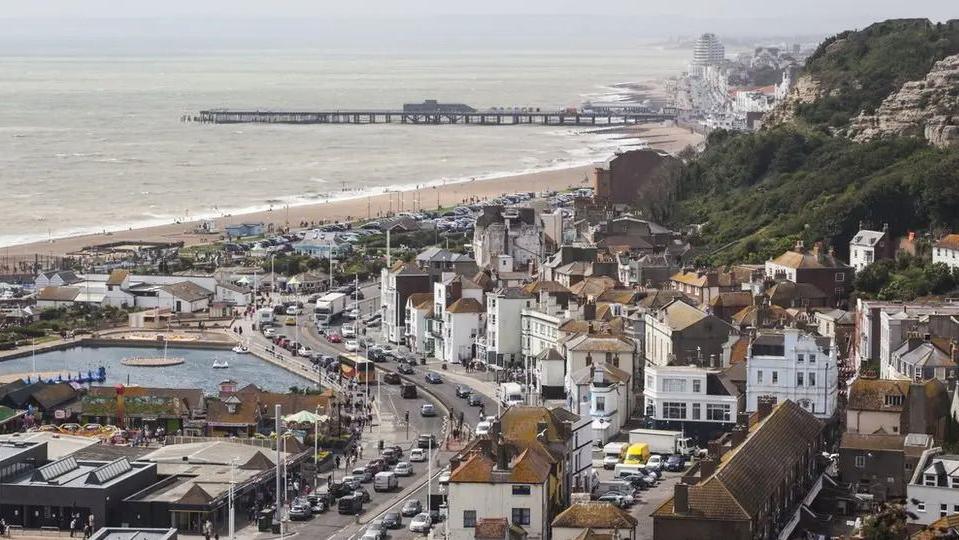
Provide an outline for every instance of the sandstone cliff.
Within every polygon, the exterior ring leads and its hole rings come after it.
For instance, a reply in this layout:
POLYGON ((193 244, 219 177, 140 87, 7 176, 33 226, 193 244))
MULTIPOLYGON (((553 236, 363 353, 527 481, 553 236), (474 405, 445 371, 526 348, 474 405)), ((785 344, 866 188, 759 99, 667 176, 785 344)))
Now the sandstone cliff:
POLYGON ((937 147, 959 146, 959 55, 952 55, 936 63, 923 80, 909 81, 896 92, 887 97, 873 114, 862 113, 851 122, 847 133, 855 141, 862 142, 893 135, 901 135, 922 137, 937 147))

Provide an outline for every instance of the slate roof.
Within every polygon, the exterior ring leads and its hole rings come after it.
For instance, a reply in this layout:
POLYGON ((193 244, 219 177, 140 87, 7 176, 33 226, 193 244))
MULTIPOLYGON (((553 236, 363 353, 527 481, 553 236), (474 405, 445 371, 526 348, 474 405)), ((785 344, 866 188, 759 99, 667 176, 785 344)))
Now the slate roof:
POLYGON ((536 357, 536 361, 565 361, 565 357, 556 348, 552 347, 548 347, 539 353, 536 357))
POLYGON ((627 512, 608 502, 590 501, 588 502, 576 503, 571 505, 555 517, 552 523, 552 527, 573 528, 618 529, 632 529, 638 525, 638 520, 627 512))
POLYGON ((872 247, 882 239, 885 234, 883 231, 875 231, 863 229, 861 230, 854 236, 850 242, 851 245, 868 247, 872 247))
POLYGON ((191 281, 183 281, 176 283, 163 286, 162 289, 176 298, 189 302, 195 302, 212 296, 212 292, 191 281))
POLYGON ((647 240, 648 237, 640 235, 610 235, 600 240, 595 244, 599 247, 616 250, 652 250, 655 246, 647 240))
MULTIPOLYGON (((823 425, 811 414, 792 401, 787 400, 777 404, 773 410, 766 418, 752 426, 745 441, 723 455, 714 474, 689 487, 689 516, 711 519, 734 520, 749 520, 755 517, 780 486, 785 472, 794 468, 810 445, 818 444, 823 425)), ((672 498, 654 512, 653 516, 675 516, 672 498)))

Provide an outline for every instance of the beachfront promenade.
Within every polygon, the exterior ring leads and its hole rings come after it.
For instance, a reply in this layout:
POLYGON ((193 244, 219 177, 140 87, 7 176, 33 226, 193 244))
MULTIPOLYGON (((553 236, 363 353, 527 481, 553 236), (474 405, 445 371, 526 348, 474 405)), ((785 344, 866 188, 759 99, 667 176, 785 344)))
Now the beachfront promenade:
POLYGON ((633 125, 676 119, 676 109, 664 108, 656 111, 602 113, 571 110, 557 111, 502 110, 442 112, 414 112, 398 110, 277 111, 214 109, 200 111, 197 115, 184 115, 183 121, 219 124, 254 123, 281 124, 338 124, 357 125, 380 124, 497 126, 533 125, 554 126, 600 126, 633 125))

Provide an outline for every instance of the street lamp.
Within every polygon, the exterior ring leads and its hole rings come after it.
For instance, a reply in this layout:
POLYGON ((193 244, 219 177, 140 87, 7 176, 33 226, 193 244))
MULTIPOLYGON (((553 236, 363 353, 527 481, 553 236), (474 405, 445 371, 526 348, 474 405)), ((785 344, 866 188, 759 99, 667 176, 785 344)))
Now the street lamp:
POLYGON ((229 497, 229 514, 228 518, 229 528, 229 536, 231 540, 235 540, 235 473, 237 461, 237 457, 232 457, 230 464, 230 472, 231 476, 230 480, 229 497))

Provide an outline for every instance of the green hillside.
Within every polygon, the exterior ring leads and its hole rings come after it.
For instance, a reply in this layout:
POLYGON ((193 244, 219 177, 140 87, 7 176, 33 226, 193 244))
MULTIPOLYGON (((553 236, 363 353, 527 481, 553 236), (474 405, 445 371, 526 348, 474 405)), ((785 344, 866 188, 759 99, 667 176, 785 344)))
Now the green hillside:
POLYGON ((653 216, 672 225, 705 224, 697 241, 700 263, 759 262, 793 245, 800 238, 808 244, 825 238, 845 257, 848 242, 862 220, 877 226, 887 222, 896 235, 908 230, 939 228, 959 229, 959 149, 939 150, 916 138, 892 137, 862 145, 832 134, 825 127, 842 125, 864 108, 871 109, 906 81, 923 77, 935 61, 959 51, 959 23, 933 25, 925 21, 905 20, 875 24, 861 32, 847 32, 825 41, 812 57, 803 73, 818 79, 827 96, 797 108, 797 120, 756 133, 712 132, 701 155, 691 158, 679 177, 672 180, 672 201, 653 216))

